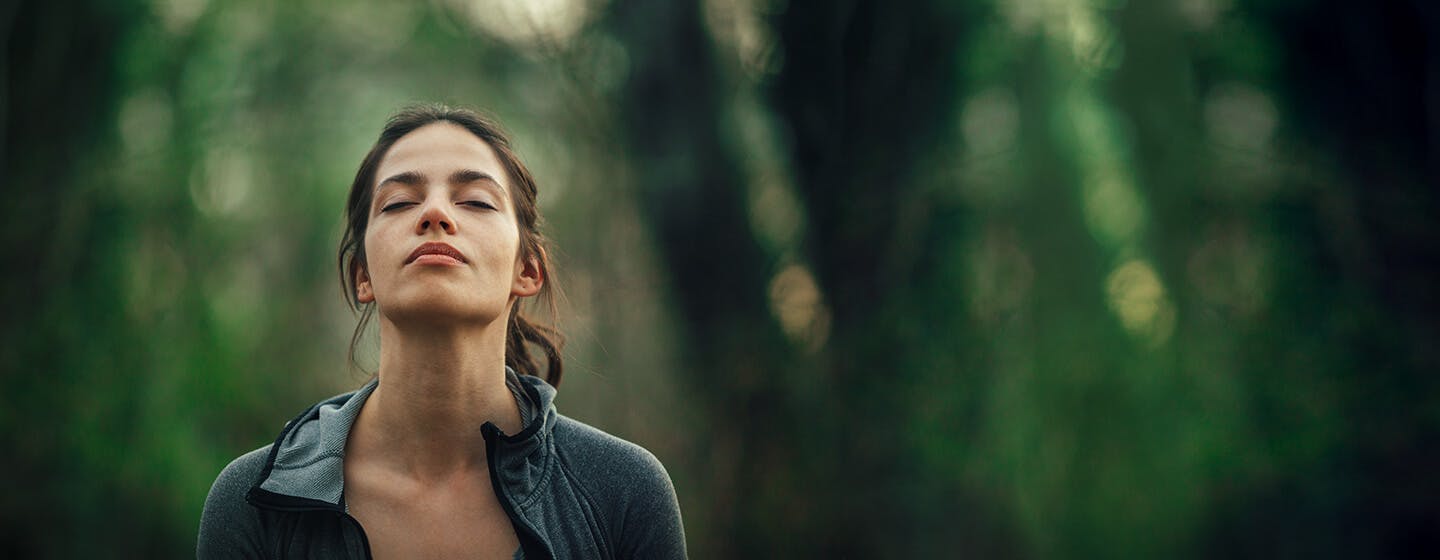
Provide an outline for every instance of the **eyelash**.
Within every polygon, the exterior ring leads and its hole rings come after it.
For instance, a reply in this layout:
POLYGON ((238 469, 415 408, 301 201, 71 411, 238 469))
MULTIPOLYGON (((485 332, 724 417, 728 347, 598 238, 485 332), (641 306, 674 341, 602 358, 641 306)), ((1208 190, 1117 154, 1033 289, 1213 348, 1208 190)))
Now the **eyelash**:
MULTIPOLYGON (((383 213, 388 212, 417 204, 413 202, 395 202, 382 207, 379 212, 383 213)), ((491 210, 496 210, 494 206, 488 203, 480 201, 465 201, 458 204, 462 205, 491 210)))

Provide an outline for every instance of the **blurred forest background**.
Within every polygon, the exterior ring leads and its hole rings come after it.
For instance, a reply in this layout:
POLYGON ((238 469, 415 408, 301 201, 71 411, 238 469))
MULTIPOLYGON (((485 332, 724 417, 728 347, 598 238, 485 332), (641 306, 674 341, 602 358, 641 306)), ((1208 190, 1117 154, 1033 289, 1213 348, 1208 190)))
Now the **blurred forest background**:
POLYGON ((347 185, 387 116, 405 103, 435 101, 483 108, 505 122, 541 185, 541 204, 557 246, 569 367, 558 403, 561 411, 647 446, 667 465, 679 491, 693 557, 1299 558, 1434 557, 1440 553, 1440 199, 1440 5, 1423 0, 912 0, 532 0, 330 1, 312 0, 12 0, 1 7, 0 234, 0 444, 0 557, 181 557, 191 555, 202 502, 215 475, 234 456, 269 442, 297 410, 368 379, 344 361, 354 317, 344 306, 334 264, 347 185))

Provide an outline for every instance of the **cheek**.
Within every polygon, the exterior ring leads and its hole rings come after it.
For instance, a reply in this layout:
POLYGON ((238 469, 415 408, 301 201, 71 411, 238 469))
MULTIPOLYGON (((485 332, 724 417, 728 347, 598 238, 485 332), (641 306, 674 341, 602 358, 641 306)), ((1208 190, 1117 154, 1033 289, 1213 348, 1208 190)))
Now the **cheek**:
POLYGON ((391 236, 386 227, 392 224, 372 224, 366 232, 363 248, 366 252, 367 256, 382 256, 386 254, 389 244, 384 241, 391 236))
POLYGON ((388 257, 385 251, 385 245, 379 241, 380 237, 376 235, 376 231, 372 229, 367 231, 360 249, 365 261, 367 270, 371 279, 372 283, 376 280, 375 273, 382 271, 375 265, 384 263, 388 257))
POLYGON ((360 255, 367 268, 367 270, 374 261, 373 257, 374 255, 373 245, 371 241, 370 233, 367 232, 366 236, 362 241, 360 248, 360 255))
POLYGON ((524 244, 519 231, 511 231, 508 238, 510 242, 507 246, 506 256, 511 263, 518 266, 521 261, 521 256, 524 252, 524 244))

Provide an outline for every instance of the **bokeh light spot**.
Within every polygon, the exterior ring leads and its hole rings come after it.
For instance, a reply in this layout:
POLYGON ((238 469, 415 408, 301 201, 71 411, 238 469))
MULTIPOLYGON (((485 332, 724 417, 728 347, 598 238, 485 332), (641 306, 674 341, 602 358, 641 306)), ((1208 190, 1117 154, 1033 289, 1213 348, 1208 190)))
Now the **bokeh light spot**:
POLYGON ((450 0, 449 5, 476 29, 505 41, 520 45, 531 45, 548 43, 565 44, 579 32, 591 15, 590 3, 583 0, 528 0, 519 2, 508 0, 450 0))
POLYGON ((1211 91, 1205 100, 1204 115, 1208 133, 1213 141, 1224 147, 1255 152, 1266 151, 1270 145, 1278 120, 1276 107, 1266 94, 1250 86, 1239 84, 1228 84, 1211 91))
POLYGON ((1013 94, 1002 88, 990 88, 975 95, 966 102, 961 114, 961 128, 966 148, 970 155, 981 157, 1006 152, 1014 148, 1018 133, 1019 119, 1018 105, 1013 94))
POLYGON ((203 15, 209 4, 208 0, 156 0, 153 4, 153 8, 165 30, 173 35, 183 35, 191 29, 198 18, 203 15))
POLYGON ((190 185, 190 194, 195 205, 203 214, 213 217, 234 215, 240 212, 252 193, 254 180, 253 165, 249 155, 245 151, 216 148, 207 154, 202 164, 192 174, 190 185))
POLYGON ((119 131, 127 157, 142 157, 154 154, 162 150, 169 143, 173 118, 170 100, 160 89, 153 88, 140 91, 125 99, 119 114, 119 131))
POLYGON ((1158 275, 1150 263, 1143 260, 1131 260, 1114 269, 1106 280, 1107 299, 1110 307, 1126 330, 1131 334, 1155 344, 1163 343, 1172 334, 1175 321, 1175 310, 1158 275))
POLYGON ((815 279, 807 268, 796 264, 792 264, 782 269, 771 281, 769 289, 771 309, 786 334, 793 341, 811 352, 820 349, 828 335, 830 314, 815 279))
POLYGON ((1113 248, 1126 246, 1128 242, 1138 236, 1145 217, 1146 210, 1133 185, 1115 168, 1093 174, 1083 183, 1083 198, 1084 212, 1088 225, 1096 238, 1113 248))

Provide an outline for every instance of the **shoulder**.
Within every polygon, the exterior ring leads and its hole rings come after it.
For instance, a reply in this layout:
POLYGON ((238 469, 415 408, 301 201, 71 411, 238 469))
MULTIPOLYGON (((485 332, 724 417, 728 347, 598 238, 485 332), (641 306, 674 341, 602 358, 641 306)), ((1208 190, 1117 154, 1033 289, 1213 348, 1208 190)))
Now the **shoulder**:
POLYGON ((269 458, 271 446, 267 445, 235 458, 220 472, 211 488, 204 505, 197 541, 197 555, 202 558, 247 556, 254 557, 260 550, 260 523, 258 511, 246 501, 246 497, 250 489, 257 481, 269 458))
POLYGON ((672 482, 664 466, 651 452, 640 446, 563 415, 559 415, 554 431, 556 451, 566 475, 598 506, 622 557, 659 558, 685 558, 683 526, 678 501, 672 482))
POLYGON ((567 468, 587 486, 602 490, 622 490, 636 485, 647 486, 663 483, 667 490, 670 486, 670 479, 664 466, 651 452, 641 446, 564 415, 558 415, 558 420, 554 430, 557 452, 567 468))
POLYGON ((240 456, 230 462, 220 473, 212 486, 210 493, 212 497, 237 496, 243 501, 245 495, 255 483, 263 470, 269 458, 273 443, 251 451, 240 456))

